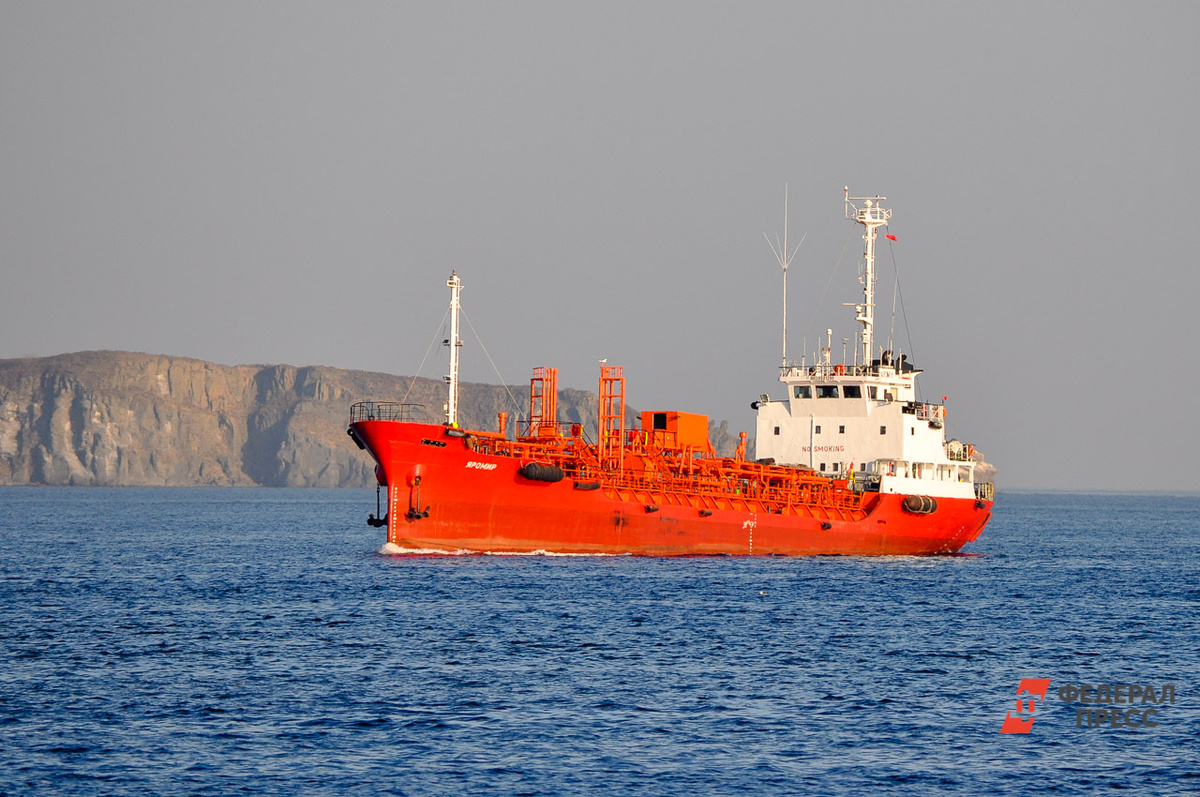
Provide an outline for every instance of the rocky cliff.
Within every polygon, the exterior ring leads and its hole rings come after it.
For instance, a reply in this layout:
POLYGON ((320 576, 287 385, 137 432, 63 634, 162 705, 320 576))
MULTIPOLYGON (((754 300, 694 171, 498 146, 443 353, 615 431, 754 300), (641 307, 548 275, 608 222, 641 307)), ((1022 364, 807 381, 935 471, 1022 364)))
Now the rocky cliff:
MULTIPOLYGON (((440 422, 446 387, 440 381, 324 367, 262 366, 226 366, 190 359, 133 352, 80 352, 45 358, 0 360, 0 484, 341 487, 373 484, 373 462, 345 435, 350 405, 364 399, 399 400, 425 404, 430 422, 440 422)), ((514 419, 526 410, 527 388, 513 388, 516 404, 503 387, 468 383, 461 385, 461 424, 469 428, 495 429, 497 412, 505 411, 514 419)), ((596 394, 575 390, 559 390, 559 419, 596 429, 596 394)), ((731 453, 737 441, 724 422, 711 425, 714 444, 731 453)))

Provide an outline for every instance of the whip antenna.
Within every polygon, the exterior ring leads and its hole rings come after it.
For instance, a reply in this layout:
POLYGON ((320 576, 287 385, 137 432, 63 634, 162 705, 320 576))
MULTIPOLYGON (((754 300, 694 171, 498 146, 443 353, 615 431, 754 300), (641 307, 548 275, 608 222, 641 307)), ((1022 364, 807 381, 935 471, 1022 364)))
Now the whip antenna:
POLYGON ((785 212, 784 217, 783 240, 781 244, 777 234, 774 244, 765 232, 763 234, 782 268, 783 275, 782 294, 782 366, 787 366, 787 270, 791 262, 807 235, 806 232, 801 240, 792 251, 788 253, 788 184, 785 182, 785 212))

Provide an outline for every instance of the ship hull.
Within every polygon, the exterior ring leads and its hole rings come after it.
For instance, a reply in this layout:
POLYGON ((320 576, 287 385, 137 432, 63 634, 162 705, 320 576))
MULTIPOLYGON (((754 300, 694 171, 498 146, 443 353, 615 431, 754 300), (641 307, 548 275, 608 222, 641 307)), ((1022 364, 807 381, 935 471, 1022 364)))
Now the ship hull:
POLYGON ((953 553, 977 537, 991 515, 991 502, 960 498, 938 498, 935 511, 918 515, 903 508, 904 495, 867 493, 858 508, 848 509, 810 505, 775 506, 735 495, 687 494, 653 489, 653 485, 630 486, 565 478, 555 482, 532 480, 521 474, 521 459, 479 453, 460 437, 446 436, 443 426, 389 421, 362 421, 351 424, 351 435, 377 460, 379 480, 388 487, 387 541, 402 550, 460 553, 539 553, 673 556, 686 555, 921 555, 953 553))

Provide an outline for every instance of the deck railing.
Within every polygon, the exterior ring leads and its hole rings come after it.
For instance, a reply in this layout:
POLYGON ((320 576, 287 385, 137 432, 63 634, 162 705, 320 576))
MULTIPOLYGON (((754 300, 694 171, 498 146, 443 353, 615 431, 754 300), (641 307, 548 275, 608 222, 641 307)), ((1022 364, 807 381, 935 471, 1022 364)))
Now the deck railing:
POLYGON ((350 418, 351 423, 363 421, 399 421, 403 422, 428 421, 424 405, 420 404, 385 401, 363 401, 352 404, 350 418))
POLYGON ((915 415, 918 420, 930 421, 936 423, 944 421, 945 415, 945 407, 942 405, 917 402, 910 402, 901 407, 902 413, 915 415))
POLYGON ((908 374, 921 373, 921 369, 917 369, 907 362, 894 361, 889 363, 874 363, 870 365, 858 365, 823 363, 809 366, 792 363, 780 366, 781 377, 831 378, 844 376, 861 377, 893 376, 897 374, 908 374))
POLYGON ((961 447, 953 447, 948 443, 946 446, 946 454, 948 459, 955 462, 973 462, 973 446, 962 444, 961 447))

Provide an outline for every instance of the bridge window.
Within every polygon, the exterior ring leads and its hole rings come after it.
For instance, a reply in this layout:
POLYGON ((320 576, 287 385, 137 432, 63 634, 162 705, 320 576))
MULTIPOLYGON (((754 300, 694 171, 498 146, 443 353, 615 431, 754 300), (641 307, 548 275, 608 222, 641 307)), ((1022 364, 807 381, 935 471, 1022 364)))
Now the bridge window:
POLYGON ((816 424, 815 429, 815 434, 820 434, 821 432, 821 426, 816 424))
POLYGON ((780 427, 775 425, 774 430, 774 435, 778 436, 780 433, 780 427))
POLYGON ((819 466, 819 470, 823 472, 824 471, 826 470, 826 463, 821 462, 819 466))
POLYGON ((868 389, 868 395, 871 400, 876 400, 877 396, 877 387, 871 385, 868 389))
POLYGON ((845 434, 845 426, 840 424, 839 429, 839 434, 845 434))
POLYGON ((806 385, 795 385, 793 388, 793 393, 795 398, 800 398, 807 399, 812 397, 811 387, 806 385))
POLYGON ((838 398, 839 394, 838 385, 823 385, 817 387, 817 394, 818 398, 838 398))
POLYGON ((886 435, 886 426, 880 426, 880 435, 886 435))
POLYGON ((861 386, 857 385, 845 385, 843 388, 843 397, 848 398, 862 398, 861 386))

